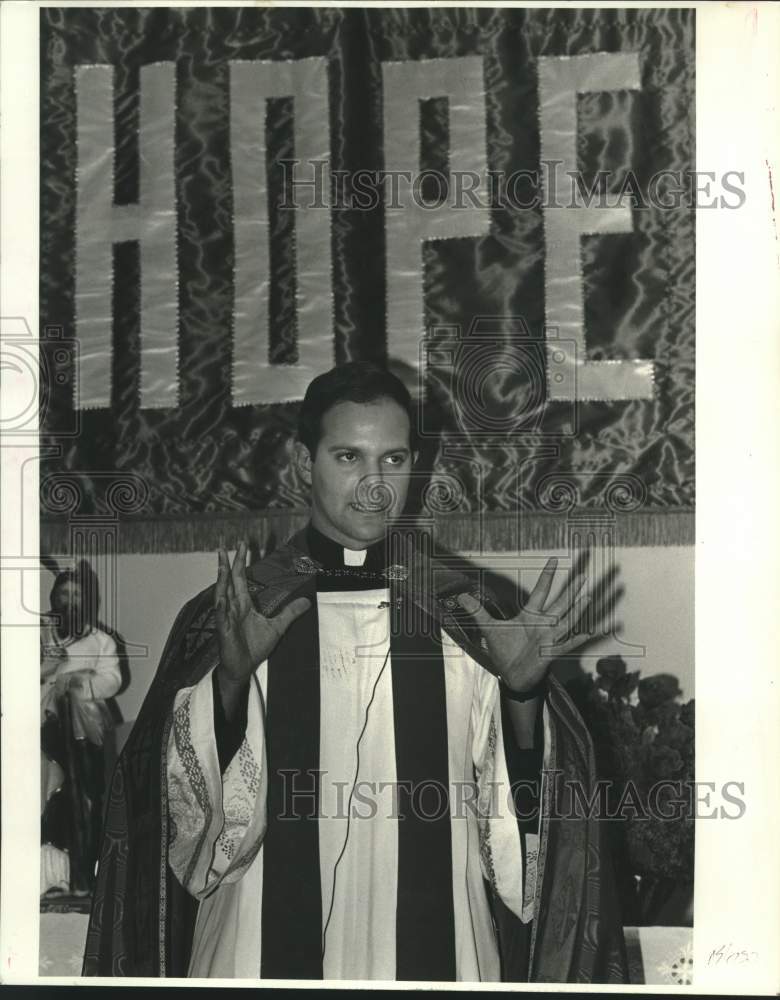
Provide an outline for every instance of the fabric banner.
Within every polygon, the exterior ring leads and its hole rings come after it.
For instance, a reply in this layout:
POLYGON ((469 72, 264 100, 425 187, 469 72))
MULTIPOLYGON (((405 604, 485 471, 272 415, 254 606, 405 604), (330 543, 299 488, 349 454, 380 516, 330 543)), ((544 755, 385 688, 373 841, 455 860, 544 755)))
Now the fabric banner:
POLYGON ((572 518, 613 524, 623 544, 679 544, 692 541, 694 490, 694 291, 695 287, 694 10, 681 9, 511 9, 205 8, 48 8, 41 10, 41 97, 40 330, 45 391, 42 395, 42 549, 63 552, 72 546, 73 524, 114 524, 120 551, 206 550, 244 534, 287 533, 303 520, 308 498, 291 462, 298 406, 311 377, 347 359, 384 361, 406 382, 417 400, 423 448, 411 492, 447 546, 503 550, 563 544, 572 518))

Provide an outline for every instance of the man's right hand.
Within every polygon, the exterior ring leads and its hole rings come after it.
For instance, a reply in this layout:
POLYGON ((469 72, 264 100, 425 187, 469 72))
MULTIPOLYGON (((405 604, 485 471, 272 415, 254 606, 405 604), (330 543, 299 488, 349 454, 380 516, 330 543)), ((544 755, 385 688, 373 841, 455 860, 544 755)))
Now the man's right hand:
POLYGON ((267 659, 291 624, 311 607, 311 602, 306 598, 297 598, 284 607, 278 615, 268 618, 256 610, 249 595, 246 573, 247 544, 243 541, 239 545, 231 569, 226 550, 219 549, 218 576, 215 593, 215 606, 220 656, 217 674, 223 706, 228 720, 234 716, 244 689, 253 671, 267 659))

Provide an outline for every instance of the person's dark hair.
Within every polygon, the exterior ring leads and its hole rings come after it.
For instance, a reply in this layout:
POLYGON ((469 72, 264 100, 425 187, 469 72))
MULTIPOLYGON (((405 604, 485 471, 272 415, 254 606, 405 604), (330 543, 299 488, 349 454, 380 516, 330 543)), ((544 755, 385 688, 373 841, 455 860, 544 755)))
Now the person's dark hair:
POLYGON ((84 583, 82 575, 77 569, 67 569, 59 572, 56 576, 51 588, 50 594, 53 595, 56 590, 68 583, 74 583, 82 592, 84 588, 84 583))
POLYGON ((349 362, 338 366, 314 378, 307 388, 299 413, 298 422, 298 439, 307 447, 313 459, 322 433, 322 421, 325 415, 332 407, 341 402, 370 403, 386 397, 394 401, 408 414, 410 425, 410 447, 413 452, 417 449, 417 439, 415 419, 415 408, 410 394, 403 382, 388 370, 373 362, 349 362))
POLYGON ((100 602, 97 576, 87 560, 81 560, 75 568, 70 568, 59 571, 55 577, 50 593, 50 603, 52 603, 55 592, 62 586, 68 583, 74 583, 80 592, 81 602, 80 615, 83 623, 95 627, 100 602))

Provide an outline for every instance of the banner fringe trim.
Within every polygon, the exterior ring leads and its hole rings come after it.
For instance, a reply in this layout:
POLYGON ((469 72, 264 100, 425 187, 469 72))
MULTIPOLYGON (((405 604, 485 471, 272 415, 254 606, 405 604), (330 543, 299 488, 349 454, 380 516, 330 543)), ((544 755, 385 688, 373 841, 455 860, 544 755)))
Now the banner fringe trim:
MULTIPOLYGON (((612 514, 597 509, 571 512, 567 515, 541 513, 493 512, 482 514, 437 515, 434 525, 436 543, 449 550, 460 552, 503 552, 567 548, 572 533, 578 531, 583 538, 593 531, 600 540, 605 532, 610 534, 613 544, 626 547, 687 546, 695 542, 695 515, 691 509, 612 514)), ((255 512, 217 513, 112 519, 98 515, 88 518, 43 517, 40 524, 40 552, 46 555, 68 555, 71 551, 71 525, 82 533, 86 522, 95 531, 115 535, 115 552, 130 554, 149 554, 213 552, 219 547, 233 549, 242 537, 264 549, 271 538, 277 546, 308 522, 309 512, 306 508, 255 512)))

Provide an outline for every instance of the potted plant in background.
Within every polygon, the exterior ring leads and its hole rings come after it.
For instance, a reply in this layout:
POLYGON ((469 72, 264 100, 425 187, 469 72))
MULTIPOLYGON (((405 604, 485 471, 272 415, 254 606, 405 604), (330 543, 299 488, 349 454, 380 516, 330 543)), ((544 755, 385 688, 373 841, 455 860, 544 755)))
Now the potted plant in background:
POLYGON ((583 672, 566 684, 592 735, 600 778, 608 780, 607 805, 610 816, 619 816, 607 824, 613 846, 625 925, 660 925, 692 926, 694 845, 694 699, 682 704, 678 679, 669 673, 640 678, 640 671, 629 672, 621 656, 599 659, 595 676, 583 672))

